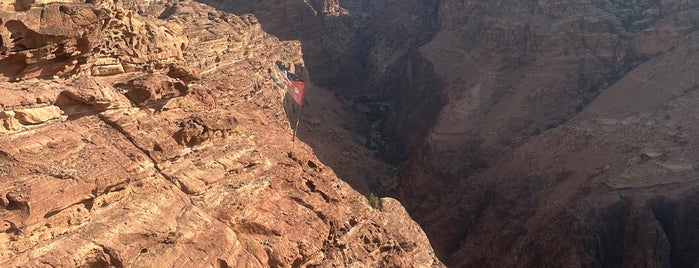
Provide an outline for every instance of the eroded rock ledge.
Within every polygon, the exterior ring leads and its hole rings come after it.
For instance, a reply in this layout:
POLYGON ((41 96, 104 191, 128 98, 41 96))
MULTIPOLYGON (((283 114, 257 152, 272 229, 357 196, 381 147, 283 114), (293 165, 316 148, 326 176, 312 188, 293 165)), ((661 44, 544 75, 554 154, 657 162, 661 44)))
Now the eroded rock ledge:
POLYGON ((298 142, 290 155, 289 131, 279 93, 267 78, 267 66, 277 60, 303 65, 299 42, 282 42, 263 32, 254 17, 225 14, 201 4, 188 1, 147 5, 138 13, 125 8, 119 3, 8 3, 2 0, 0 15, 0 135, 0 267, 146 266, 167 267, 178 265, 229 267, 291 267, 315 265, 349 267, 417 267, 440 266, 424 233, 395 199, 382 198, 379 210, 370 207, 365 199, 318 160, 308 147, 298 142))

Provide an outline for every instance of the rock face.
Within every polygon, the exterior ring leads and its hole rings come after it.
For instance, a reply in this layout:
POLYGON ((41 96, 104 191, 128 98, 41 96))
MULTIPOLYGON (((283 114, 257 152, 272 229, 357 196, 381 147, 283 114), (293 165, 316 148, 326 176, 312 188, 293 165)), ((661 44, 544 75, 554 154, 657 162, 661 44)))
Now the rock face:
POLYGON ((696 267, 699 263, 698 226, 699 172, 697 90, 699 4, 689 1, 573 1, 295 0, 249 1, 206 0, 202 3, 137 1, 93 3, 0 2, 0 77, 2 81, 0 160, 1 185, 0 265, 117 266, 170 266, 198 259, 201 266, 440 266, 422 232, 395 199, 382 199, 379 210, 371 209, 361 195, 334 175, 333 169, 360 192, 396 196, 425 230, 441 260, 454 267, 696 267), (299 137, 314 148, 298 143, 290 154, 288 121, 294 120, 297 111, 290 100, 279 102, 280 95, 266 77, 267 67, 277 59, 291 64, 316 84, 308 92, 299 137))
MULTIPOLYGON (((466 234, 456 252, 451 255, 449 262, 502 266, 609 265, 635 267, 692 267, 698 263, 696 241, 690 242, 677 237, 691 237, 697 234, 696 217, 685 214, 695 210, 698 191, 696 167, 699 157, 694 151, 698 144, 685 138, 697 134, 696 107, 687 104, 696 101, 698 81, 694 78, 696 56, 691 52, 698 48, 695 40, 699 36, 695 33, 684 38, 670 51, 644 62, 605 90, 580 113, 562 126, 548 130, 504 154, 490 167, 471 177, 463 190, 469 196, 440 212, 455 215, 462 212, 464 219, 433 220, 433 228, 453 226, 454 221, 466 221, 470 216, 468 233, 451 227, 452 234, 466 234), (487 191, 486 201, 478 198, 478 191, 487 191), (494 255, 508 257, 496 259, 494 255)), ((446 231, 438 239, 450 241, 446 231)))
POLYGON ((298 142, 290 153, 289 127, 280 93, 268 78, 267 67, 277 60, 303 65, 299 42, 283 42, 265 33, 255 17, 230 15, 199 3, 185 1, 166 3, 131 2, 77 3, 0 3, 5 8, 0 13, 0 78, 0 123, 0 267, 75 266, 106 267, 144 266, 165 267, 188 265, 200 267, 302 267, 309 266, 368 267, 441 267, 425 235, 398 201, 384 197, 376 209, 369 206, 365 197, 337 178, 332 170, 318 160, 307 145, 298 142))
POLYGON ((134 18, 135 14, 131 11, 120 8, 118 4, 111 5, 103 4, 98 7, 91 4, 53 3, 38 6, 22 12, 2 12, 0 51, 3 55, 0 80, 13 81, 38 77, 66 76, 80 72, 89 72, 95 76, 113 75, 128 72, 142 71, 148 68, 147 63, 159 60, 171 60, 182 59, 182 53, 187 45, 187 40, 178 25, 147 17, 134 18), (161 47, 157 44, 168 44, 161 47))
MULTIPOLYGON (((676 114, 666 116, 680 121, 661 123, 647 117, 664 118, 673 101, 693 101, 692 88, 698 80, 684 73, 697 71, 691 62, 695 30, 696 7, 678 2, 642 2, 631 4, 608 2, 581 3, 565 2, 507 3, 442 2, 440 6, 441 29, 431 41, 418 50, 444 84, 441 91, 445 99, 434 122, 409 156, 400 189, 401 199, 430 235, 437 250, 450 264, 484 266, 571 266, 604 265, 633 266, 695 266, 698 260, 691 258, 673 262, 687 246, 675 244, 672 231, 660 239, 646 236, 647 232, 660 232, 650 205, 652 199, 685 200, 696 193, 694 167, 698 159, 682 152, 697 146, 690 143, 677 144, 675 148, 661 141, 694 133, 691 128, 697 124, 689 107, 677 107, 676 114), (681 170, 649 169, 637 157, 647 153, 677 155, 670 161, 686 168, 681 170), (640 229, 634 219, 642 219, 656 229, 640 229), (666 248, 669 243, 671 250, 648 257, 656 248, 666 248), (597 113, 595 109, 610 109, 605 113, 597 113), (620 242, 607 241, 609 236, 620 242)), ((682 223, 691 234, 697 232, 690 221, 682 223)), ((423 90, 438 90, 424 86, 423 90)))
MULTIPOLYGON (((373 1, 306 1, 288 0, 260 2, 246 1, 209 1, 213 6, 239 14, 254 13, 265 28, 286 39, 302 40, 310 75, 343 95, 391 105, 390 112, 372 127, 384 136, 395 136, 391 141, 399 154, 400 182, 396 194, 426 231, 439 255, 450 265, 471 267, 606 266, 645 267, 697 267, 697 241, 692 239, 699 231, 693 213, 697 198, 696 145, 689 137, 696 135, 695 94, 696 31, 699 6, 693 1, 373 1), (283 22, 291 20, 300 22, 291 28, 283 22)), ((326 144, 310 142, 321 152, 326 144)), ((376 153, 386 155, 386 146, 376 153)))

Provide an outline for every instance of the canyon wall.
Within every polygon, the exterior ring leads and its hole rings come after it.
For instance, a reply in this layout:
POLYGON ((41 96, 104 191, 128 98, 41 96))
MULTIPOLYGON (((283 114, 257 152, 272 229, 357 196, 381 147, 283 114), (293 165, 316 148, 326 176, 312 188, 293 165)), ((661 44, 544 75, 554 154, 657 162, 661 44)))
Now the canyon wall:
POLYGON ((431 237, 437 245, 451 240, 456 251, 450 255, 447 263, 520 267, 541 266, 560 266, 689 267, 696 266, 697 244, 677 237, 692 237, 697 235, 696 218, 687 214, 696 209, 697 185, 697 165, 696 142, 690 139, 697 131, 696 107, 688 104, 696 101, 699 82, 694 77, 698 34, 692 33, 681 40, 670 50, 639 65, 604 91, 580 113, 561 126, 545 131, 504 154, 488 167, 459 183, 459 201, 445 201, 446 205, 434 212, 424 228, 440 235, 431 237))
POLYGON ((398 167, 399 183, 396 194, 428 234, 436 251, 449 265, 481 267, 582 266, 696 266, 696 242, 678 238, 697 235, 695 219, 688 215, 695 208, 697 168, 696 144, 688 138, 696 134, 693 103, 695 96, 695 49, 699 4, 694 1, 328 1, 286 1, 263 2, 216 1, 209 4, 239 14, 254 13, 266 28, 285 39, 301 40, 310 76, 319 83, 358 103, 387 103, 390 111, 372 127, 393 144, 376 149, 376 155, 398 167))
MULTIPOLYGON (((633 266, 639 260, 668 261, 668 255, 647 259, 640 253, 629 257, 628 243, 619 243, 617 249, 610 249, 604 236, 575 239, 604 231, 586 229, 579 226, 603 225, 604 210, 619 210, 633 218, 649 210, 645 203, 654 196, 635 192, 622 192, 591 179, 608 167, 636 170, 629 162, 652 146, 670 154, 673 149, 663 147, 651 139, 635 140, 653 131, 664 131, 650 126, 642 131, 607 134, 605 128, 593 124, 582 127, 568 122, 589 110, 590 103, 605 103, 599 107, 614 107, 621 111, 633 108, 637 114, 608 113, 596 119, 663 113, 657 105, 670 100, 667 91, 678 92, 673 98, 691 99, 692 95, 678 93, 691 89, 697 79, 684 73, 696 69, 684 57, 692 57, 691 48, 697 21, 697 4, 676 1, 623 3, 614 1, 576 2, 464 2, 442 1, 439 11, 441 28, 430 42, 418 49, 444 84, 446 101, 424 138, 409 155, 402 178, 399 196, 430 236, 437 251, 452 264, 470 264, 478 266, 586 265, 611 263, 598 254, 618 254, 615 263, 633 266), (602 193, 621 196, 623 209, 613 208, 618 201, 608 200, 590 207, 584 202, 602 193), (600 147, 589 152, 579 152, 568 145, 559 143, 558 138, 600 147), (565 201, 552 196, 564 191, 577 197, 565 201), (645 83, 629 85, 630 77, 641 77, 645 83), (630 147, 625 149, 613 148, 613 139, 630 147), (661 71, 637 71, 640 67, 673 70, 661 71), (620 88, 615 95, 598 94, 620 88), (571 243, 568 249, 560 248, 561 243, 571 243), (568 133, 555 135, 561 129, 569 129, 568 133), (602 136, 589 141, 586 135, 602 136), (633 95, 623 103, 620 97, 633 95), (621 150, 625 156, 615 156, 621 150), (544 157, 555 152, 556 157, 544 157), (566 165, 557 161, 572 161, 566 165)), ((629 171, 606 175, 609 180, 625 179, 629 188, 652 187, 657 195, 678 198, 678 194, 663 187, 673 177, 696 178, 692 164, 677 174, 662 174, 650 180, 643 171, 629 171)), ((604 232, 624 240, 637 234, 623 233, 622 227, 605 227, 604 232)), ((696 158, 682 154, 681 163, 696 163, 696 158)), ((695 124, 690 117, 676 122, 678 128, 684 128, 682 123, 695 124)), ((690 180, 678 188, 691 192, 693 188, 690 180)), ((607 124, 619 128, 631 128, 618 121, 607 124)), ((691 150, 693 144, 685 144, 676 150, 691 150)), ((684 130, 671 135, 692 135, 684 130)), ((626 226, 626 221, 613 226, 626 226)))

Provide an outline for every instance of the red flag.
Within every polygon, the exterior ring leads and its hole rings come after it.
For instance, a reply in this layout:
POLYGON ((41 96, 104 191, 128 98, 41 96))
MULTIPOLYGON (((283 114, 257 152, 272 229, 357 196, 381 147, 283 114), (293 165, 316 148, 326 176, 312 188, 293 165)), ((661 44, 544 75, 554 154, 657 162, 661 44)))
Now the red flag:
POLYGON ((287 89, 291 94, 296 102, 300 105, 302 105, 302 101, 304 93, 304 91, 306 83, 303 81, 292 81, 288 80, 284 82, 287 88, 287 89))
POLYGON ((306 82, 296 75, 292 73, 281 63, 277 62, 271 70, 271 75, 274 81, 281 87, 286 90, 290 92, 295 101, 300 105, 302 104, 306 82))

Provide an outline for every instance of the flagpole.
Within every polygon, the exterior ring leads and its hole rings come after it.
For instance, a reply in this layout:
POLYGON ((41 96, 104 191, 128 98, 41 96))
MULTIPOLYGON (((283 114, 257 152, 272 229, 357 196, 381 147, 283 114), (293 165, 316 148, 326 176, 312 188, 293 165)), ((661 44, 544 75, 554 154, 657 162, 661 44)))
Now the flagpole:
POLYGON ((297 119, 293 133, 292 140, 292 142, 295 142, 295 138, 298 130, 301 114, 303 106, 301 104, 299 110, 298 114, 297 119))
POLYGON ((290 158, 294 158, 295 139, 299 124, 301 115, 302 107, 303 107, 301 104, 300 106, 295 127, 293 130, 293 134, 292 139, 291 149, 288 154, 288 155, 290 158))

